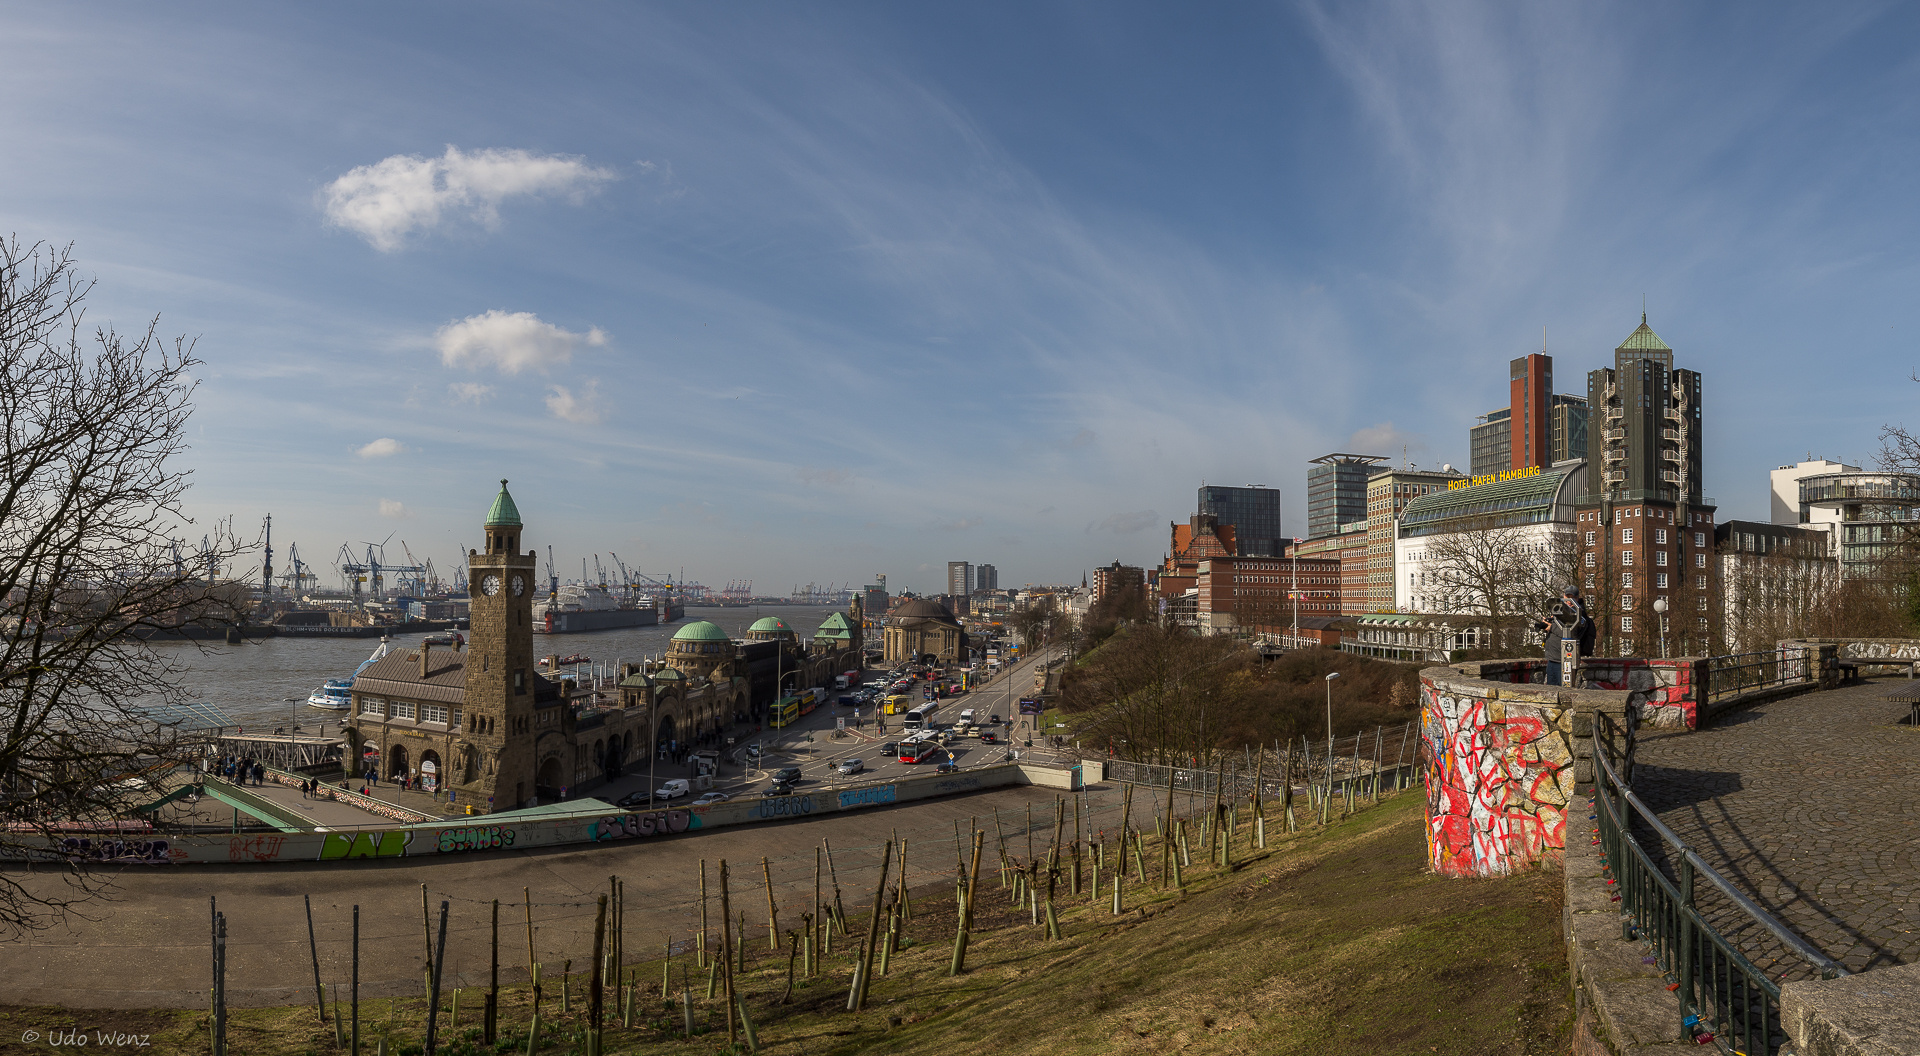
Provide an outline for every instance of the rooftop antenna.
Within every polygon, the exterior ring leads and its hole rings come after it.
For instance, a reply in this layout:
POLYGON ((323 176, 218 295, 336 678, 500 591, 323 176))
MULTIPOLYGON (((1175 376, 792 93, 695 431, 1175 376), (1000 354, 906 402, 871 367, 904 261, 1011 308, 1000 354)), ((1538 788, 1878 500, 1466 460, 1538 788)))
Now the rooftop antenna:
POLYGON ((1647 295, 1643 292, 1643 304, 1642 323, 1644 326, 1647 322, 1647 295))

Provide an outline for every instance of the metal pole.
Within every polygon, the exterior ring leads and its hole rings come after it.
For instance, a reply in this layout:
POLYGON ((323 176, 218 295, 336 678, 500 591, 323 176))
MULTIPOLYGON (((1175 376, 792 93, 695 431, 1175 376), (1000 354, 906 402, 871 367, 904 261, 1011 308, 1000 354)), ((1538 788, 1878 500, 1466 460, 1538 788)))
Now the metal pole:
POLYGON ((351 949, 351 1037, 350 1056, 359 1056, 359 1017, 358 1013, 359 981, 359 937, 360 907, 356 904, 353 908, 351 949))
POLYGON ((442 977, 449 913, 449 901, 443 900, 441 904, 438 934, 438 951, 432 963, 429 1012, 424 1050, 426 1056, 433 1056, 437 1051, 437 1018, 440 1002, 442 977))

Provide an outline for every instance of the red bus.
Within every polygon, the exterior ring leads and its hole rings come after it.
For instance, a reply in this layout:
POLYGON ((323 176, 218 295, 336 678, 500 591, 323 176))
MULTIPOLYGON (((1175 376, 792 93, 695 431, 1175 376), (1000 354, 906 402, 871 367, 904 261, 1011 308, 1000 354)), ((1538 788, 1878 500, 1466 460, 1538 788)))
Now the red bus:
POLYGON ((900 743, 898 747, 898 760, 904 763, 917 763, 923 761, 940 750, 936 743, 930 740, 908 740, 900 743))

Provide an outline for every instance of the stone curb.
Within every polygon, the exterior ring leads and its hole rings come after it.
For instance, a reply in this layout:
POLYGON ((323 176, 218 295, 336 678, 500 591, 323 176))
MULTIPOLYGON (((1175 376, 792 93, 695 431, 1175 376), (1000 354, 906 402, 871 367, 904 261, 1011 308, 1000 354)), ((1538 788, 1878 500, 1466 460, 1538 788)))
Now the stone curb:
POLYGON ((1586 816, 1594 810, 1591 798, 1578 796, 1569 802, 1565 837, 1563 930, 1568 944, 1569 965, 1577 1017, 1573 1052, 1582 1056, 1639 1056, 1702 1051, 1681 1034, 1679 1004, 1656 967, 1642 963, 1643 946, 1623 939, 1620 904, 1610 901, 1611 891, 1601 870, 1600 848, 1592 843, 1593 824, 1586 816))

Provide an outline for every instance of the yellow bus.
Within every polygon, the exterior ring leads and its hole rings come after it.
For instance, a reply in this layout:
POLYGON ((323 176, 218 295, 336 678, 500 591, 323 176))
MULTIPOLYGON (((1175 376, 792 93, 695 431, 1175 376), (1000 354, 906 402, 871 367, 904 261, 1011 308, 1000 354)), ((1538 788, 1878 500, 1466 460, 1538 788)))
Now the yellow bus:
POLYGON ((790 697, 781 699, 774 704, 770 710, 769 726, 776 729, 786 727, 797 721, 800 715, 800 702, 795 698, 790 697))
POLYGON ((892 694, 885 698, 885 715, 903 714, 912 708, 915 700, 908 694, 892 694))

